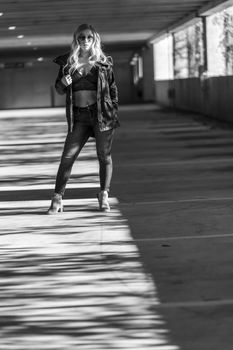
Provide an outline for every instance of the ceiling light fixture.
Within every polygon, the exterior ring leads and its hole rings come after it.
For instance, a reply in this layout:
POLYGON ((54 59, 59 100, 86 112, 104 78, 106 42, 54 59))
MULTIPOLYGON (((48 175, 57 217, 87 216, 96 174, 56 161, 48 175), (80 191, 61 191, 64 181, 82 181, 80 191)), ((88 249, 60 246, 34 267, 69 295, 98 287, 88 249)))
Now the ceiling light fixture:
POLYGON ((3 16, 3 12, 0 12, 0 16, 3 16))
POLYGON ((21 39, 25 36, 23 35, 18 35, 17 38, 19 39, 21 39))
POLYGON ((40 62, 41 62, 45 59, 42 57, 40 57, 36 59, 40 62))
POLYGON ((9 26, 8 29, 11 30, 15 30, 16 28, 16 26, 9 26))

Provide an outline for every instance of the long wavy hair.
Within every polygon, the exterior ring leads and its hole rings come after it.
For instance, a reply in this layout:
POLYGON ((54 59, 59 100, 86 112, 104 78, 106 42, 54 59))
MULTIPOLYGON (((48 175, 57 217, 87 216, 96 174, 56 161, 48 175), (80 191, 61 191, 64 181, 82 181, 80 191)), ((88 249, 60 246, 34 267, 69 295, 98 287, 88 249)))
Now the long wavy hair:
POLYGON ((106 56, 103 52, 101 46, 101 40, 99 35, 96 31, 92 25, 86 24, 81 24, 76 30, 73 35, 73 40, 71 46, 71 51, 65 67, 68 67, 69 73, 70 74, 74 73, 75 69, 76 71, 84 65, 80 63, 79 58, 81 53, 81 49, 79 44, 79 40, 78 40, 81 33, 85 30, 90 30, 92 33, 93 37, 93 41, 89 54, 89 64, 92 66, 96 64, 96 62, 101 62, 105 63, 107 61, 107 57, 106 56))

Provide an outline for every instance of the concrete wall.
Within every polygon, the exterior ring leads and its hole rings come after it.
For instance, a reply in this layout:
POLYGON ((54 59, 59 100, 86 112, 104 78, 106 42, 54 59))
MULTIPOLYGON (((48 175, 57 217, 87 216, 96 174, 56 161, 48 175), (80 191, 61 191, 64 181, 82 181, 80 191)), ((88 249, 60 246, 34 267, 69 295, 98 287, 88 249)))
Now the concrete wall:
POLYGON ((152 44, 148 46, 144 48, 143 48, 142 52, 143 66, 143 77, 142 88, 143 92, 142 94, 144 103, 145 102, 154 101, 154 67, 153 46, 152 44))
POLYGON ((227 76, 229 77, 210 78, 208 84, 208 88, 206 92, 207 100, 204 106, 206 114, 211 115, 219 119, 233 122, 233 76, 227 76))
MULTIPOLYGON (((12 58, 11 59, 11 68, 0 69, 0 84, 1 88, 0 101, 0 109, 23 108, 65 106, 65 97, 57 94, 54 88, 54 82, 58 72, 58 66, 52 62, 54 56, 49 59, 48 58, 43 62, 34 62, 30 67, 26 64, 23 68, 13 67, 12 58)), ((124 104, 133 103, 133 86, 131 68, 129 63, 132 55, 132 51, 121 51, 109 53, 113 56, 114 62, 114 67, 115 77, 119 90, 119 98, 120 104, 124 104)), ((30 57, 24 59, 25 62, 30 61, 30 57)), ((6 58, 4 62, 8 62, 6 58)), ((17 61, 18 57, 14 60, 17 61)))
POLYGON ((119 103, 122 104, 129 104, 134 102, 133 87, 134 89, 133 83, 133 79, 131 69, 130 62, 132 55, 132 51, 130 50, 126 50, 128 51, 118 51, 110 53, 113 58, 114 62, 114 69, 115 79, 118 87, 119 97, 119 103))
POLYGON ((49 107, 53 105, 52 86, 52 82, 54 81, 56 74, 56 69, 55 64, 47 63, 48 64, 35 65, 31 67, 0 69, 0 83, 1 87, 0 102, 0 109, 17 108, 44 107, 49 107))
POLYGON ((160 81, 156 81, 155 84, 155 102, 159 104, 166 107, 173 107, 174 102, 174 98, 171 97, 172 93, 174 90, 174 81, 172 80, 164 80, 160 81))
POLYGON ((213 77, 205 80, 201 80, 198 78, 184 79, 180 79, 168 81, 155 81, 155 102, 164 106, 173 107, 182 109, 201 113, 219 120, 233 122, 233 100, 232 96, 233 86, 233 76, 229 76, 225 77, 213 77))

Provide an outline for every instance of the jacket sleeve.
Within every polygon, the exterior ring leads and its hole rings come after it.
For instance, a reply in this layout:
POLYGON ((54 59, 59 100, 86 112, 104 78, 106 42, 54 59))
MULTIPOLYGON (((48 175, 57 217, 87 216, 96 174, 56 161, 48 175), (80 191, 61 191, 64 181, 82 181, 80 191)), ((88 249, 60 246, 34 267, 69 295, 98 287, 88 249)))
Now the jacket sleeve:
POLYGON ((63 67, 61 66, 59 70, 59 72, 55 82, 55 88, 58 93, 59 94, 61 95, 65 93, 67 88, 61 81, 62 78, 64 74, 63 73, 63 67))
POLYGON ((112 102, 113 106, 117 111, 118 107, 118 91, 117 86, 115 80, 114 73, 112 68, 110 68, 109 75, 109 87, 110 95, 112 102))

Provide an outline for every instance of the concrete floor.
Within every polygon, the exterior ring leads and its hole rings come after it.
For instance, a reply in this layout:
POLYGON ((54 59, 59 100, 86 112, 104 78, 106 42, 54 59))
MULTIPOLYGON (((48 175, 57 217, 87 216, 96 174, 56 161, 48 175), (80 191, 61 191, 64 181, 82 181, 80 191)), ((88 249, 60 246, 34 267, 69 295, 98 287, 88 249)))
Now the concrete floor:
POLYGON ((0 315, 2 332, 0 340, 0 348, 6 350, 93 350, 115 349, 150 350, 232 350, 233 306, 232 234, 233 188, 232 184, 233 162, 233 130, 207 121, 201 116, 162 110, 153 105, 120 107, 121 128, 117 132, 113 148, 114 168, 111 195, 112 212, 108 214, 98 212, 95 194, 98 190, 98 166, 95 155, 93 139, 87 144, 74 168, 64 200, 65 213, 55 216, 45 216, 53 189, 54 180, 66 131, 63 109, 14 111, 0 111, 1 132, 0 214, 1 240, 1 283, 0 315))

